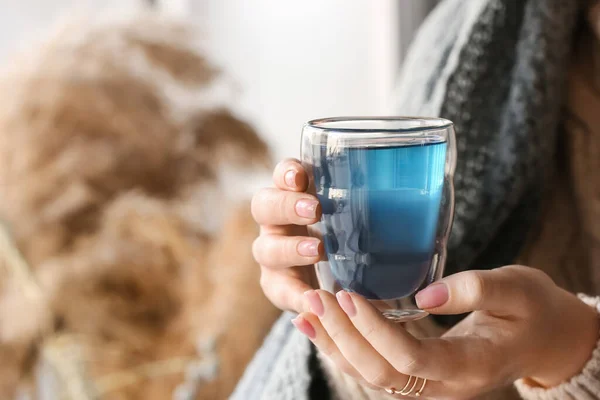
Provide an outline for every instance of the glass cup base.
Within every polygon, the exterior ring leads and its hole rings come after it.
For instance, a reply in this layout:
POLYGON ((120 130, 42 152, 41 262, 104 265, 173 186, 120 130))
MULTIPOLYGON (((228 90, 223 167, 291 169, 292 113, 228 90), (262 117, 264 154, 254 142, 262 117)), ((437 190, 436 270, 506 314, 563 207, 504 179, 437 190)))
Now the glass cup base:
POLYGON ((429 313, 417 307, 414 295, 402 298, 383 300, 368 300, 374 307, 378 309, 385 318, 394 322, 399 322, 399 323, 419 320, 429 315, 429 313))
POLYGON ((394 322, 402 323, 404 322, 415 321, 423 318, 429 315, 429 313, 422 310, 416 309, 414 310, 387 310, 382 312, 382 314, 385 318, 394 322))

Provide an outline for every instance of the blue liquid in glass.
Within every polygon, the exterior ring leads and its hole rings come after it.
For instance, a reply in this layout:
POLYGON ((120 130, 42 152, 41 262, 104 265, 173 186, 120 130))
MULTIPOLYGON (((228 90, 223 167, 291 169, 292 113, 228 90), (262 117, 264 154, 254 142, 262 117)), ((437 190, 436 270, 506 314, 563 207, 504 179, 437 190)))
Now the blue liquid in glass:
POLYGON ((437 229, 444 182, 444 171, 447 146, 445 142, 382 148, 331 148, 316 146, 313 150, 315 188, 323 210, 323 216, 319 225, 333 276, 341 287, 354 291, 369 299, 397 299, 411 295, 422 286, 427 278, 435 248, 437 229))

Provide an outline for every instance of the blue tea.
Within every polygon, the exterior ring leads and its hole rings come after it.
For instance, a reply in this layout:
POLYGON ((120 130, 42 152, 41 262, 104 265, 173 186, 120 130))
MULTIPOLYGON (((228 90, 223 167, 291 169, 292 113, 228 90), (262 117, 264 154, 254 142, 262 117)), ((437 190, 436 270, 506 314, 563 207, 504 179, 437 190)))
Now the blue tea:
POLYGON ((369 299, 378 300, 396 299, 411 295, 423 285, 427 278, 435 248, 441 202, 444 185, 444 172, 446 156, 446 142, 393 147, 347 148, 333 147, 319 146, 313 149, 313 170, 316 192, 322 206, 323 216, 319 226, 324 242, 333 278, 342 288, 354 291, 369 299))

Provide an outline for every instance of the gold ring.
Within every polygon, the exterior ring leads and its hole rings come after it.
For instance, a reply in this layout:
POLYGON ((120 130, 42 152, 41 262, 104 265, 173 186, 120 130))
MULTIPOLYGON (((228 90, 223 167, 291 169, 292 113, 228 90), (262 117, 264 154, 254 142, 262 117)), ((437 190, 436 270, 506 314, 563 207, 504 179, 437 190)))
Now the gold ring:
POLYGON ((414 377, 414 381, 412 385, 409 389, 407 389, 413 377, 411 374, 407 383, 403 389, 399 392, 399 394, 404 395, 408 395, 412 393, 418 382, 418 379, 420 378, 414 377))
POLYGON ((427 379, 423 379, 423 382, 420 388, 415 394, 416 397, 420 397, 426 385, 427 381, 427 379))
MULTIPOLYGON (((414 390, 418 383, 419 378, 411 375, 408 380, 404 387, 400 391, 392 387, 384 390, 389 394, 396 394, 407 395, 411 394, 414 390)), ((420 389, 414 394, 418 397, 420 396, 424 388, 427 381, 428 380, 424 379, 420 389)))

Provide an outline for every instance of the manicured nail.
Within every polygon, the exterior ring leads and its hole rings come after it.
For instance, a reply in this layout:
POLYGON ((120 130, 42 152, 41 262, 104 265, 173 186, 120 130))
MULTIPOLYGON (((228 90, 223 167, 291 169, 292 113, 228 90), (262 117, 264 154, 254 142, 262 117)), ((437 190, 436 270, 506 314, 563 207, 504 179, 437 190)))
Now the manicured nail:
POLYGON ((296 212, 300 217, 309 218, 316 218, 316 212, 318 204, 319 204, 317 200, 305 199, 300 199, 296 204, 295 208, 296 212))
POLYGON ((345 313, 350 317, 354 317, 357 311, 352 299, 349 293, 343 290, 340 291, 335 294, 339 304, 345 313))
POLYGON ((286 172, 284 176, 284 180, 287 186, 291 188, 296 188, 297 184, 296 181, 297 171, 293 170, 290 170, 286 172))
POLYGON ((316 291, 312 290, 308 290, 304 294, 307 299, 309 303, 309 306, 312 312, 321 318, 324 314, 324 308, 323 304, 319 295, 316 291))
POLYGON ((442 283, 434 283, 418 293, 415 298, 417 303, 418 307, 422 309, 429 309, 439 307, 443 305, 448 301, 449 297, 449 293, 446 284, 442 283))
POLYGON ((316 332, 314 328, 311 324, 309 324, 311 323, 301 316, 298 316, 291 321, 296 328, 302 333, 311 339, 314 339, 316 336, 316 332))
POLYGON ((297 251, 301 256, 310 257, 319 256, 319 240, 313 239, 315 240, 307 240, 301 241, 298 245, 297 251))

